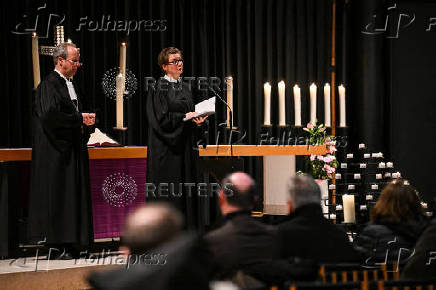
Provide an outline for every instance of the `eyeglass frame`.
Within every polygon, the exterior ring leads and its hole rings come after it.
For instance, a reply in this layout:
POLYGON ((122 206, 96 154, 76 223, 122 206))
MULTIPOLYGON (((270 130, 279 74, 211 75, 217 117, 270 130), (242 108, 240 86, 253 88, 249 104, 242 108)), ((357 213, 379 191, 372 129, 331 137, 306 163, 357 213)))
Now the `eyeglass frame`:
POLYGON ((172 62, 168 62, 167 65, 177 65, 181 62, 183 65, 184 61, 183 59, 179 59, 177 60, 173 60, 172 62))
POLYGON ((74 61, 70 59, 63 59, 68 61, 73 65, 77 66, 81 66, 84 64, 82 62, 78 61, 74 61))

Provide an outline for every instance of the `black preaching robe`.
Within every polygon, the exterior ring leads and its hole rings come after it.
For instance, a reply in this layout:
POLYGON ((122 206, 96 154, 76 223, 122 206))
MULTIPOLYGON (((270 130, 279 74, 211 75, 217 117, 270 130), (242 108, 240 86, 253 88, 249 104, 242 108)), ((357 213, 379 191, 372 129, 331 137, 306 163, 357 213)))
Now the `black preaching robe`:
POLYGON ((183 122, 184 115, 195 110, 191 91, 187 83, 171 83, 162 77, 158 83, 155 90, 150 91, 147 101, 148 135, 147 178, 147 184, 153 184, 156 188, 153 195, 153 187, 147 185, 147 200, 169 201, 184 213, 187 220, 187 226, 191 228, 199 225, 199 204, 196 186, 186 185, 186 183, 197 183, 197 170, 198 154, 196 142, 197 138, 201 133, 201 128, 197 128, 196 124, 191 121, 183 122), (159 193, 159 186, 162 191, 159 193))
POLYGON ((87 246, 93 237, 89 174, 89 161, 87 147, 87 143, 91 129, 83 124, 80 97, 76 86, 75 90, 79 99, 77 109, 70 97, 66 82, 57 72, 53 71, 39 84, 33 103, 32 173, 31 189, 29 209, 29 234, 31 241, 38 242, 46 239, 46 244, 59 244, 69 243, 87 246))

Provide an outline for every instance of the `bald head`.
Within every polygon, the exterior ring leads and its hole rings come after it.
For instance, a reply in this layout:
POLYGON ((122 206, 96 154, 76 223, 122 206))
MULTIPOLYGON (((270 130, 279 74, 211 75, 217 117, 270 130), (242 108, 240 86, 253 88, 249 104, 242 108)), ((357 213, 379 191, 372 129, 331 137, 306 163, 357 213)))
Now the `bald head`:
POLYGON ((228 203, 233 206, 243 209, 251 210, 254 205, 255 198, 254 193, 254 189, 255 183, 253 179, 247 174, 243 172, 236 172, 229 175, 223 179, 222 184, 222 189, 228 203))
POLYGON ((156 202, 139 208, 136 210, 127 218, 123 234, 123 244, 130 249, 130 253, 142 253, 161 244, 170 240, 181 232, 183 225, 183 216, 178 210, 166 203, 158 203, 156 202))

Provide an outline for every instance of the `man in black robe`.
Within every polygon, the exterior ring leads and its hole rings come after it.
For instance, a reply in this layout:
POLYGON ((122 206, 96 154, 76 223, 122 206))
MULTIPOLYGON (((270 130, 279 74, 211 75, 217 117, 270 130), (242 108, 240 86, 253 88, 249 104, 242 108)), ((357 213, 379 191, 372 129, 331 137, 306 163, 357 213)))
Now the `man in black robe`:
POLYGON ((89 164, 87 144, 95 119, 95 114, 89 113, 81 113, 82 105, 77 88, 70 80, 80 66, 78 49, 71 43, 62 43, 55 48, 53 56, 55 68, 39 85, 33 102, 32 174, 32 178, 29 211, 29 236, 31 241, 40 243, 45 241, 46 245, 54 249, 51 257, 70 258, 73 246, 86 246, 93 238, 89 175, 89 164))
POLYGON ((200 133, 198 131, 207 117, 200 117, 184 122, 183 118, 193 116, 194 102, 189 85, 181 81, 180 76, 183 71, 183 61, 181 52, 176 48, 171 47, 161 50, 157 61, 166 75, 158 81, 154 90, 150 90, 147 101, 148 134, 147 179, 147 201, 164 200, 169 201, 185 214, 187 227, 198 224, 198 197, 196 192, 198 151, 193 149, 197 147, 196 140, 200 133))

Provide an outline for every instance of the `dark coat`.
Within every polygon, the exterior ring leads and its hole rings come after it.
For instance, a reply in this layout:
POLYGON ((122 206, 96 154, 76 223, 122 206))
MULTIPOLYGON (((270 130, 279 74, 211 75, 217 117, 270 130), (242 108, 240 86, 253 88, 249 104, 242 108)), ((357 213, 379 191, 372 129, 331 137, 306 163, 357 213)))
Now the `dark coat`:
POLYGON ((261 223, 250 216, 250 212, 246 211, 242 211, 227 215, 226 220, 223 226, 215 230, 208 233, 205 237, 209 250, 212 254, 211 260, 212 262, 216 279, 224 279, 231 278, 239 270, 258 278, 264 269, 258 265, 270 263, 276 255, 275 251, 277 247, 275 245, 276 235, 275 228, 261 223))
POLYGON ((89 164, 87 144, 92 129, 83 124, 81 112, 82 106, 80 95, 76 85, 75 89, 79 100, 77 110, 70 98, 66 82, 57 72, 53 71, 39 84, 33 103, 32 171, 31 188, 29 210, 29 236, 33 242, 44 240, 49 244, 70 243, 86 245, 93 239, 91 203, 89 177, 89 164))
POLYGON ((354 245, 356 250, 357 250, 365 256, 366 264, 381 263, 387 263, 397 261, 401 263, 405 262, 411 255, 416 242, 426 225, 425 221, 414 221, 407 223, 398 224, 384 223, 382 221, 368 224, 360 233, 356 240, 354 245))
POLYGON ((407 263, 402 273, 401 279, 425 281, 425 280, 436 279, 436 218, 434 218, 429 225, 419 238, 415 246, 415 253, 407 263))
POLYGON ((109 290, 124 289, 128 290, 141 289, 166 290, 181 289, 199 289, 197 290, 209 289, 209 269, 204 246, 201 240, 193 236, 188 235, 184 235, 164 244, 159 247, 148 252, 148 256, 154 256, 159 258, 153 259, 141 258, 141 256, 130 256, 131 263, 118 269, 114 270, 95 272, 90 275, 89 282, 94 289, 103 290, 109 290))
POLYGON ((289 217, 289 221, 279 224, 278 229, 279 239, 281 243, 281 256, 284 258, 297 258, 307 260, 312 260, 318 263, 330 263, 353 262, 359 261, 359 257, 353 249, 345 232, 340 228, 324 218, 320 205, 316 204, 309 204, 296 209, 289 217))

